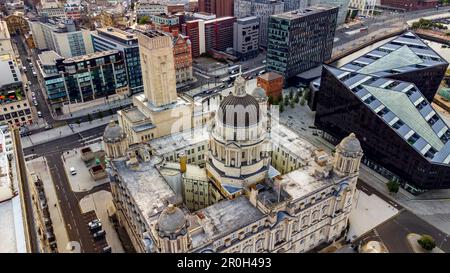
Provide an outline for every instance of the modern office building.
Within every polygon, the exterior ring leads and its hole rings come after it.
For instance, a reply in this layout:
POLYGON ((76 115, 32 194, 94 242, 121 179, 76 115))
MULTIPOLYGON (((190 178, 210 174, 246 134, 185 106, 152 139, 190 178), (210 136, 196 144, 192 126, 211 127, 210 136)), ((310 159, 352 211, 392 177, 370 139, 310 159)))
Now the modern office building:
MULTIPOLYGON (((312 2, 318 2, 318 0, 283 0, 284 4, 284 10, 285 12, 290 11, 301 9, 305 9, 306 8, 312 4, 312 2)), ((315 3, 313 4, 317 4, 319 3, 315 3)))
POLYGON ((448 67, 448 62, 432 49, 414 34, 410 32, 406 32, 367 53, 362 56, 343 65, 340 68, 347 71, 389 78, 414 83, 428 101, 432 102, 435 95, 448 67))
POLYGON ((89 30, 81 28, 72 20, 63 20, 59 21, 50 19, 41 18, 39 19, 29 21, 31 31, 36 48, 43 50, 53 50, 63 57, 70 57, 83 55, 93 53, 92 43, 89 30))
POLYGON ((244 60, 256 57, 259 52, 259 32, 260 34, 259 24, 260 20, 255 16, 250 17, 242 18, 236 20, 234 23, 234 34, 233 36, 234 40, 234 44, 233 46, 235 53, 239 58, 244 60))
POLYGON ((130 91, 130 95, 132 95, 143 91, 143 85, 139 52, 138 39, 135 33, 125 31, 115 28, 107 27, 109 28, 99 28, 91 33, 93 47, 95 52, 98 52, 112 50, 118 50, 122 52, 125 60, 128 83, 130 91))
POLYGON ((213 14, 216 14, 217 17, 225 17, 234 16, 234 11, 233 0, 200 0, 198 1, 199 11, 201 12, 205 12, 213 14))
POLYGON ((212 49, 220 51, 225 51, 229 48, 233 48, 233 26, 236 19, 235 17, 221 17, 216 19, 210 20, 204 22, 205 46, 206 53, 212 49))
POLYGON ((437 0, 380 0, 380 5, 385 6, 400 9, 398 10, 410 11, 426 9, 434 8, 439 5, 439 1, 437 0))
POLYGON ((352 10, 357 10, 358 14, 364 16, 372 16, 374 15, 375 7, 377 3, 377 0, 351 0, 349 5, 349 9, 352 10))
POLYGON ((68 58, 64 58, 60 56, 53 51, 46 51, 40 54, 38 63, 40 71, 44 80, 47 96, 54 109, 57 110, 62 107, 62 103, 66 102, 73 103, 80 103, 116 94, 129 94, 127 79, 127 72, 125 63, 123 53, 117 50, 104 51, 76 57, 68 58))
POLYGON ((347 16, 349 8, 350 0, 314 0, 320 5, 324 5, 337 7, 339 8, 337 20, 337 25, 341 25, 345 23, 345 20, 347 16))
POLYGON ((449 127, 441 118, 415 84, 395 79, 349 71, 327 66, 323 68, 315 121, 316 126, 324 132, 324 137, 333 142, 337 142, 340 136, 353 132, 360 140, 365 153, 364 163, 378 172, 390 179, 397 180, 406 188, 414 192, 419 192, 426 189, 441 189, 450 188, 450 132, 449 127))
POLYGON ((172 29, 179 29, 180 21, 179 22, 179 17, 173 15, 163 14, 156 14, 150 16, 150 19, 153 25, 158 29, 162 29, 163 26, 167 26, 172 29))
POLYGON ((235 17, 242 18, 252 16, 257 16, 260 20, 260 40, 259 45, 263 47, 267 47, 267 37, 269 16, 279 14, 284 12, 284 4, 282 1, 274 0, 234 0, 234 7, 235 17))
POLYGON ((315 6, 306 9, 293 11, 271 16, 269 20, 268 35, 267 64, 267 69, 278 73, 282 75, 288 80, 298 74, 321 64, 325 61, 331 58, 338 11, 338 7, 320 6, 315 6))
POLYGON ((200 19, 196 20, 193 20, 185 22, 187 23, 182 24, 182 33, 187 36, 190 40, 191 41, 192 57, 195 58, 206 52, 205 47, 205 27, 204 25, 205 21, 200 19))

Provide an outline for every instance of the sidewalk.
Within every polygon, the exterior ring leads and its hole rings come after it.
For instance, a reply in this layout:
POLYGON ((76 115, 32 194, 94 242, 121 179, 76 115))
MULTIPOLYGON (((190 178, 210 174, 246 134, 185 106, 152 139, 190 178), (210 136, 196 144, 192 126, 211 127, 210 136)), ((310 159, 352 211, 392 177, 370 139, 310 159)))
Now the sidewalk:
POLYGON ((47 201, 54 232, 58 248, 58 252, 62 253, 67 252, 66 247, 69 242, 69 239, 67 233, 56 193, 56 190, 51 177, 49 169, 44 157, 40 157, 30 161, 26 163, 29 173, 34 173, 42 180, 47 201))
POLYGON ((95 114, 101 111, 106 111, 110 109, 131 104, 132 102, 132 98, 120 98, 119 95, 111 95, 106 101, 106 98, 101 98, 87 102, 83 103, 79 103, 69 104, 64 105, 62 110, 64 114, 62 115, 54 115, 54 120, 62 120, 79 117, 85 116, 89 114, 95 114))
POLYGON ((22 141, 23 148, 27 148, 39 144, 49 142, 53 140, 65 137, 88 130, 102 125, 108 124, 111 119, 117 120, 116 114, 112 116, 106 117, 102 119, 98 119, 91 121, 93 122, 88 122, 80 123, 80 126, 74 124, 72 129, 68 126, 63 126, 24 137, 21 139, 22 141))

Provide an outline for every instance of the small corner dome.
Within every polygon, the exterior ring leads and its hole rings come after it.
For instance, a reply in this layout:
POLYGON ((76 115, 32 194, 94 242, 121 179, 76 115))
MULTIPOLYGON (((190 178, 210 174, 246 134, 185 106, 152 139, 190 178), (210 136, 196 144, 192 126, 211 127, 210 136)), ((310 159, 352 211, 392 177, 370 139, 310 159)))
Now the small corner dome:
POLYGON ((119 125, 116 124, 114 120, 111 120, 109 124, 106 127, 103 136, 104 140, 108 142, 109 141, 116 142, 114 141, 119 141, 125 138, 125 135, 122 129, 119 125))
POLYGON ((360 142, 356 137, 354 133, 351 133, 350 135, 346 137, 340 142, 339 147, 343 152, 352 153, 358 153, 362 152, 362 148, 361 147, 360 142))
POLYGON ((186 220, 185 215, 182 210, 178 208, 171 204, 169 204, 163 211, 159 217, 158 220, 157 224, 159 232, 161 232, 167 234, 172 234, 177 233, 186 226, 186 220))
POLYGON ((254 97, 258 100, 263 99, 267 99, 266 93, 264 89, 260 87, 256 87, 251 93, 252 96, 254 97))

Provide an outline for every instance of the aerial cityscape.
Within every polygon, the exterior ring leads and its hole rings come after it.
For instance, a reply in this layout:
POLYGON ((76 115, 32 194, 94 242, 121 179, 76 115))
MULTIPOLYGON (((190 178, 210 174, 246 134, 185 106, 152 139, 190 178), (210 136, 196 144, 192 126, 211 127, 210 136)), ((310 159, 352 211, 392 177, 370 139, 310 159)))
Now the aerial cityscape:
MULTIPOLYGON (((450 2, 439 0, 3 0, 0 4, 0 253, 401 253, 450 253, 450 2)), ((210 261, 184 260, 178 267, 214 268, 210 261)), ((271 267, 271 259, 259 261, 254 267, 271 267)))

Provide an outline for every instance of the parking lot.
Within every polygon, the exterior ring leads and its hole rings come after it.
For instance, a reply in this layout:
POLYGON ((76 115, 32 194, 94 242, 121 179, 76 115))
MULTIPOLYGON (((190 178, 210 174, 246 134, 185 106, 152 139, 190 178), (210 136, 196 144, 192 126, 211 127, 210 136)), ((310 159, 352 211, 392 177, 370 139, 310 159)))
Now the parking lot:
MULTIPOLYGON (((97 239, 94 239, 94 232, 92 229, 91 234, 91 238, 92 242, 95 252, 99 252, 98 253, 102 252, 103 248, 104 248, 109 245, 108 244, 106 240, 106 237, 104 236, 97 239)), ((95 212, 96 211, 90 211, 83 214, 83 224, 87 227, 85 228, 89 228, 88 225, 93 220, 98 218, 95 212)), ((96 229, 96 231, 100 230, 101 229, 96 229)))

